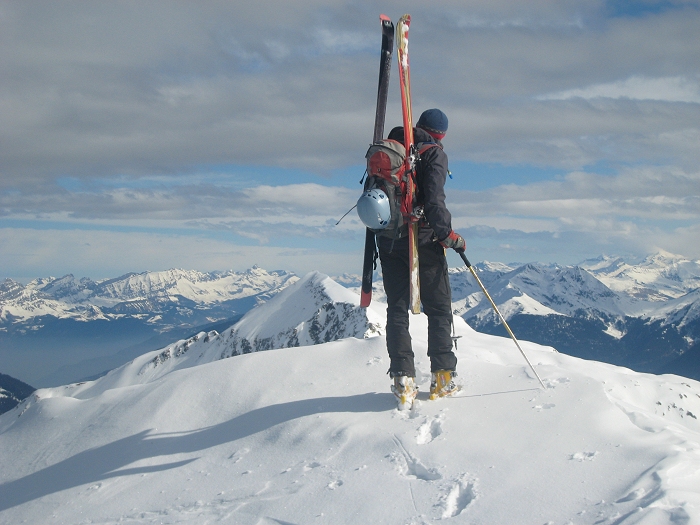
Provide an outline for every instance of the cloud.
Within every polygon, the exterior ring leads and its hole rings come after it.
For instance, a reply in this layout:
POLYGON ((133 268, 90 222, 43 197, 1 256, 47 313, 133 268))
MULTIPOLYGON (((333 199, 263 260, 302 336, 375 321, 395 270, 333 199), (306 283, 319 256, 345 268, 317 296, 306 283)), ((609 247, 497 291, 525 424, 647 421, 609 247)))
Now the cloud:
POLYGON ((487 253, 490 260, 513 260, 512 250, 521 253, 520 261, 533 259, 572 264, 599 253, 630 254, 649 254, 661 248, 690 257, 700 258, 700 248, 693 238, 700 224, 700 172, 664 167, 637 166, 623 168, 615 175, 580 172, 572 172, 558 179, 518 185, 508 184, 478 192, 452 190, 448 195, 448 205, 453 217, 453 227, 468 239, 468 245, 477 252, 487 253))
POLYGON ((279 186, 260 185, 248 188, 238 189, 208 184, 168 186, 155 188, 121 187, 88 191, 70 191, 58 188, 51 188, 43 192, 34 191, 24 194, 16 191, 0 197, 0 218, 27 220, 36 219, 72 222, 77 225, 85 221, 107 221, 124 226, 129 224, 148 225, 155 227, 181 227, 184 221, 194 224, 199 220, 202 224, 215 222, 224 223, 234 218, 239 224, 248 221, 260 221, 272 224, 284 221, 289 223, 318 225, 333 222, 354 205, 360 191, 341 187, 308 183, 279 186))
POLYGON ((697 191, 700 186, 700 172, 688 172, 678 169, 646 167, 624 168, 620 174, 614 176, 580 172, 570 173, 560 180, 546 181, 524 185, 505 185, 482 192, 453 192, 448 202, 453 214, 475 217, 510 216, 525 220, 554 220, 567 228, 591 228, 588 221, 602 219, 607 220, 614 217, 657 221, 700 221, 700 197, 697 191))
MULTIPOLYGON (((0 80, 0 116, 5 124, 0 132, 0 153, 4 183, 52 179, 59 176, 108 177, 124 174, 181 173, 206 164, 257 164, 298 167, 321 172, 353 164, 363 153, 373 121, 379 30, 377 7, 367 2, 261 2, 254 6, 208 1, 195 4, 178 1, 141 4, 68 3, 34 2, 4 4, 0 26, 4 38, 0 59, 5 73, 0 80)), ((695 100, 699 14, 693 10, 676 10, 648 18, 607 18, 598 2, 533 1, 522 7, 506 2, 476 2, 467 9, 459 2, 387 4, 386 9, 413 12, 411 59, 415 109, 438 106, 448 109, 455 130, 450 143, 477 161, 480 147, 510 162, 528 161, 523 152, 534 122, 540 162, 553 163, 563 156, 572 164, 594 160, 607 152, 602 145, 593 143, 575 155, 571 143, 559 138, 616 131, 634 110, 587 110, 559 103, 574 93, 619 92, 637 96, 664 90, 672 99, 695 100)), ((653 131, 680 131, 685 120, 666 110, 653 114, 653 131)), ((401 121, 394 78, 387 125, 401 121)))
MULTIPOLYGON (((29 228, 75 229, 75 239, 95 228, 124 249, 127 236, 167 235, 171 243, 163 252, 174 255, 192 237, 211 247, 227 234, 232 244, 307 250, 317 241, 330 262, 351 245, 361 250, 362 230, 352 214, 337 227, 330 225, 355 203, 365 153, 374 120, 379 44, 379 12, 375 2, 335 0, 232 2, 222 0, 115 3, 28 1, 0 5, 0 225, 20 225, 4 237, 28 235, 29 228), (351 181, 336 176, 357 169, 351 181)), ((561 259, 589 248, 596 256, 598 231, 649 238, 679 246, 697 222, 697 167, 700 162, 699 2, 647 2, 640 9, 614 9, 610 1, 536 0, 522 4, 504 0, 422 2, 389 0, 381 8, 393 18, 411 12, 411 74, 415 114, 427 107, 442 107, 451 119, 445 146, 452 162, 491 163, 569 173, 564 178, 535 179, 463 196, 466 204, 453 205, 456 225, 495 228, 502 246, 536 247, 543 256, 559 252, 561 259), (602 165, 609 167, 604 175, 594 173, 602 165)), ((386 128, 402 122, 394 63, 386 128)), ((45 264, 64 259, 57 251, 36 248, 45 264)), ((155 262, 143 240, 140 257, 155 262)), ((498 252, 484 240, 483 249, 498 252)))
POLYGON ((566 100, 574 98, 590 99, 603 98, 662 101, 669 102, 683 102, 700 104, 700 78, 689 79, 684 77, 649 78, 634 76, 625 80, 609 83, 593 85, 582 89, 575 89, 538 97, 539 100, 566 100))

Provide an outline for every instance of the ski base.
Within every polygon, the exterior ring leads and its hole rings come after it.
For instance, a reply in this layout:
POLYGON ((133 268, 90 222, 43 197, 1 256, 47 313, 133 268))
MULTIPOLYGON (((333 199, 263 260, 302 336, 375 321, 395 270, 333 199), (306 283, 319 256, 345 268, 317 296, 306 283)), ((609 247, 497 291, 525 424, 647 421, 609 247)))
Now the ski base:
MULTIPOLYGON (((380 65, 375 118, 373 137, 373 142, 377 142, 383 138, 389 82, 394 38, 394 25, 388 16, 381 14, 380 18, 382 33, 382 40, 380 56, 380 65)), ((362 275, 361 296, 360 307, 366 307, 370 305, 372 297, 372 284, 376 258, 376 243, 374 233, 368 229, 366 233, 362 275)))
POLYGON ((409 224, 409 266, 410 288, 410 311, 414 314, 420 314, 421 310, 420 293, 420 283, 418 245, 418 226, 416 222, 409 224))

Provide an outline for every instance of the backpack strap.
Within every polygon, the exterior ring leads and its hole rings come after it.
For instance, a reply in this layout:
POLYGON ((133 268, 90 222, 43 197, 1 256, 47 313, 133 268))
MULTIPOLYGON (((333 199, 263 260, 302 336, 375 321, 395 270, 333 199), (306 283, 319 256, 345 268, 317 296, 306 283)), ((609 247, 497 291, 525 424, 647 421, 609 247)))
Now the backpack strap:
POLYGON ((416 145, 418 150, 419 157, 425 152, 431 148, 434 147, 442 148, 440 145, 434 142, 422 142, 424 143, 419 143, 416 145))

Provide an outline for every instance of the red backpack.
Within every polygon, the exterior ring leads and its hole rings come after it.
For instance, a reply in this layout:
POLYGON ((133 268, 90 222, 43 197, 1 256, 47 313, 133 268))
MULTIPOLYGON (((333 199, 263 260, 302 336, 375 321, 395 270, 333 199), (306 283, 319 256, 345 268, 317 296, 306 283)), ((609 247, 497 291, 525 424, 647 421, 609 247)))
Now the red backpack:
MULTIPOLYGON (((415 176, 415 172, 411 173, 406 173, 406 151, 403 143, 390 139, 385 139, 371 145, 366 153, 367 165, 367 177, 364 188, 366 190, 377 188, 382 190, 387 196, 390 204, 391 214, 391 220, 385 229, 373 231, 378 235, 397 237, 399 228, 408 222, 409 211, 416 202, 411 202, 406 190, 408 181, 408 177, 415 176)), ((435 142, 416 144, 418 154, 417 163, 423 153, 433 147, 440 147, 435 142)))

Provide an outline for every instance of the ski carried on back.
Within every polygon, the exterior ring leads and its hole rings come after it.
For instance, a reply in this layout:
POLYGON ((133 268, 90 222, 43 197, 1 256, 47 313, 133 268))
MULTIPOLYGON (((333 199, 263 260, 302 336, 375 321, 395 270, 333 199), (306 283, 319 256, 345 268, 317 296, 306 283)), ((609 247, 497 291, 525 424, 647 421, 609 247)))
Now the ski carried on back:
POLYGON ((399 69, 404 134, 405 158, 405 172, 407 179, 406 189, 401 207, 401 212, 408 225, 409 247, 410 304, 411 313, 420 314, 420 292, 418 246, 418 218, 414 212, 413 205, 415 197, 415 169, 417 153, 414 141, 410 83, 410 74, 408 48, 408 35, 411 18, 407 13, 399 21, 396 28, 397 40, 397 58, 399 69))
MULTIPOLYGON (((382 35, 378 90, 373 139, 373 143, 380 141, 383 137, 392 56, 394 36, 394 24, 386 15, 380 15, 382 35)), ((367 228, 366 233, 363 264, 360 307, 368 307, 372 297, 372 285, 377 253, 375 234, 371 229, 367 228)))

